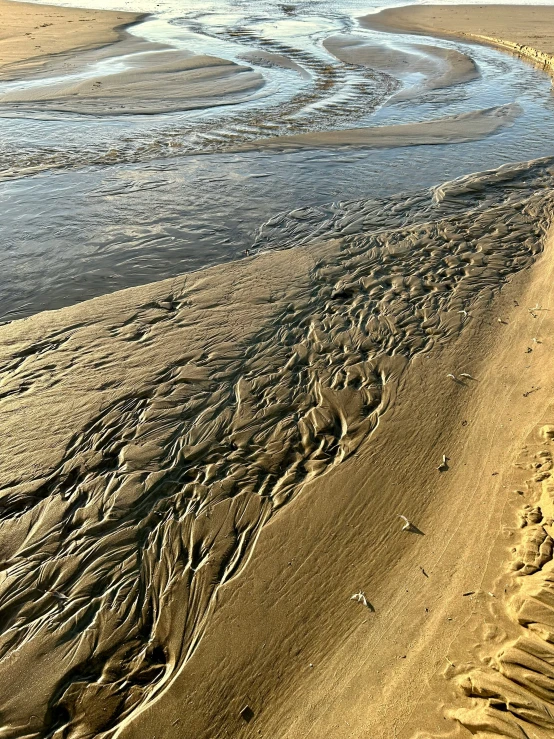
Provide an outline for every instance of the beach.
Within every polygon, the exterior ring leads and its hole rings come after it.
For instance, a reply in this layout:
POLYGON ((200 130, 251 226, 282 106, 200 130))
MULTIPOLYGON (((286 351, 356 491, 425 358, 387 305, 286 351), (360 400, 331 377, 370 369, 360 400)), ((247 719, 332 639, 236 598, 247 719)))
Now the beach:
POLYGON ((365 26, 384 31, 394 30, 423 35, 465 37, 478 41, 495 45, 530 59, 550 69, 553 69, 554 35, 550 27, 554 19, 554 8, 546 6, 512 5, 470 5, 447 6, 431 6, 411 6, 387 9, 376 14, 366 16, 360 20, 365 26))
MULTIPOLYGON (((552 678, 554 609, 553 383, 554 156, 523 159, 423 186, 412 173, 403 191, 303 205, 267 219, 242 257, 0 324, 0 655, 0 737, 93 739, 354 738, 525 737, 545 739, 554 733, 552 678)), ((72 71, 100 55, 137 54, 135 68, 101 77, 5 92, 4 109, 91 116, 102 123, 118 104, 122 121, 150 115, 250 104, 249 96, 272 87, 272 79, 253 53, 243 63, 227 57, 125 36, 139 15, 56 8, 58 23, 87 19, 86 30, 62 44, 63 29, 56 29, 40 54, 20 44, 0 57, 8 72, 37 77, 67 54, 72 71)), ((373 93, 406 111, 407 121, 362 125, 254 133, 225 147, 225 155, 334 152, 428 147, 429 157, 456 156, 457 147, 510 136, 527 112, 519 100, 410 120, 412 101, 427 95, 454 96, 482 78, 470 48, 400 40, 398 53, 382 38, 330 33, 323 47, 338 61, 388 78, 373 93)), ((554 9, 531 6, 421 6, 389 9, 363 18, 362 25, 394 33, 469 39, 507 48, 512 43, 532 62, 552 51, 545 23, 554 9)), ((52 7, 7 2, 18 34, 54 15, 52 7)), ((274 64, 308 83, 286 51, 274 64)))
POLYGON ((26 71, 39 69, 59 55, 101 47, 117 41, 121 38, 123 29, 139 21, 144 14, 65 8, 54 6, 40 6, 30 3, 13 2, 9 0, 2 0, 0 7, 3 23, 0 32, 0 75, 5 78, 14 65, 20 70, 24 67, 26 71))

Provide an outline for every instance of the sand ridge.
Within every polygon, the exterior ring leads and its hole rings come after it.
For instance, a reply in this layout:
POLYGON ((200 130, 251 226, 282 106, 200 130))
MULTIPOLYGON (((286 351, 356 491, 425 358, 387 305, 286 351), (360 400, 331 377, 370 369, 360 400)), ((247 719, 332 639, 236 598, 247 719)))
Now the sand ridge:
POLYGON ((327 50, 341 60, 351 64, 360 64, 392 75, 405 82, 405 88, 391 97, 387 103, 410 99, 431 90, 441 89, 471 81, 479 77, 480 73, 474 61, 467 55, 455 49, 450 49, 424 44, 406 45, 400 49, 388 47, 355 35, 341 35, 330 37, 323 42, 327 50), (417 72, 425 78, 416 84, 410 84, 409 80, 417 72))
POLYGON ((337 147, 343 146, 373 148, 387 148, 401 146, 453 144, 478 140, 494 133, 511 124, 523 112, 518 103, 510 103, 499 107, 448 116, 429 121, 369 127, 337 129, 338 130, 278 136, 230 147, 229 151, 274 150, 337 147))
POLYGON ((264 86, 265 81, 262 75, 251 68, 209 55, 195 55, 189 52, 162 47, 138 40, 129 42, 113 50, 114 58, 123 57, 128 70, 93 76, 83 80, 75 80, 70 77, 60 82, 50 83, 46 80, 43 86, 36 86, 0 93, 0 105, 13 109, 50 110, 99 115, 148 114, 194 109, 245 102, 264 86))
POLYGON ((263 50, 264 49, 246 52, 241 56, 245 61, 252 62, 262 66, 274 66, 295 71, 304 79, 310 80, 312 76, 308 70, 284 54, 263 50))

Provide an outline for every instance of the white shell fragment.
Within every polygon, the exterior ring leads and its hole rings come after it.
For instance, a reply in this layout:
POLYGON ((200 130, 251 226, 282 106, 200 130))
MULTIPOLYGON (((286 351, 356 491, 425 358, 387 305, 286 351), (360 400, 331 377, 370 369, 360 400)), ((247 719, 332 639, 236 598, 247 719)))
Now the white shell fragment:
POLYGON ((402 526, 402 531, 409 530, 414 528, 414 525, 404 516, 400 514, 399 517, 400 518, 405 522, 403 528, 402 526))
POLYGON ((442 463, 436 468, 440 471, 446 471, 448 468, 448 463, 447 465, 448 460, 447 456, 443 454, 442 463))
POLYGON ((351 600, 354 600, 371 610, 374 610, 370 603, 368 601, 363 591, 360 591, 351 596, 351 600))

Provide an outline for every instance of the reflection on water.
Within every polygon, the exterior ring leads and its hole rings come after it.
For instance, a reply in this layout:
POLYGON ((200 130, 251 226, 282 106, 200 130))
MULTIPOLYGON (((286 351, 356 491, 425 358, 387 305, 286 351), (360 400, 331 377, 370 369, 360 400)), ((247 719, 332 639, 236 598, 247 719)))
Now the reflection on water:
MULTIPOLYGON (((167 0, 155 6, 157 16, 132 30, 146 38, 196 52, 215 54, 243 64, 247 53, 249 64, 265 74, 268 94, 262 99, 218 109, 148 116, 102 117, 3 109, 0 119, 0 164, 5 180, 0 185, 4 235, 0 263, 4 278, 0 301, 0 319, 8 320, 238 257, 253 243, 258 227, 280 211, 332 201, 384 195, 432 185, 447 178, 512 161, 548 155, 554 130, 550 78, 527 64, 493 49, 454 42, 417 39, 468 53, 478 65, 482 78, 459 86, 428 92, 415 100, 380 106, 396 87, 389 76, 341 62, 326 51, 322 41, 336 33, 354 33, 401 46, 414 40, 407 36, 388 37, 358 28, 354 17, 368 11, 367 5, 352 1, 337 10, 336 3, 322 1, 291 4, 191 0, 188 4, 167 0), (511 128, 477 143, 378 151, 347 151, 229 154, 224 150, 237 142, 291 131, 419 121, 503 104, 518 101, 525 111, 511 128), (258 60, 251 52, 283 55, 308 74, 258 60)), ((153 10, 150 0, 128 3, 104 0, 102 7, 138 11, 153 10)), ((76 74, 105 72, 129 61, 104 59, 76 74)), ((87 5, 81 0, 66 5, 87 5)))

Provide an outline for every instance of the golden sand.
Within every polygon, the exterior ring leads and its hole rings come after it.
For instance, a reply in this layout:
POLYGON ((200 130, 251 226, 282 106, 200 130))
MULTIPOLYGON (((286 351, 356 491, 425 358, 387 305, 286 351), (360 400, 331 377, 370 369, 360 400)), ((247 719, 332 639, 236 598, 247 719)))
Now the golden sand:
POLYGON ((0 75, 9 77, 15 64, 19 73, 23 62, 25 69, 38 70, 53 55, 100 47, 118 40, 121 36, 122 29, 140 20, 145 15, 136 13, 78 9, 0 0, 0 75))
POLYGON ((360 19, 363 26, 384 31, 395 31, 426 35, 465 38, 495 45, 532 60, 550 70, 554 70, 554 6, 514 5, 413 5, 403 7, 386 9, 376 14, 371 14, 360 19))
MULTIPOLYGON (((12 732, 49 733, 64 725, 69 735, 90 736, 123 728, 122 736, 213 737, 241 735, 348 737, 354 735, 390 736, 394 727, 416 727, 433 717, 439 727, 450 684, 441 676, 463 650, 463 680, 476 680, 475 635, 466 628, 469 617, 487 622, 492 595, 503 605, 503 591, 495 585, 510 546, 518 545, 514 516, 523 502, 508 482, 510 463, 534 427, 551 421, 548 391, 551 374, 551 211, 552 161, 455 181, 431 192, 358 204, 342 216, 344 235, 326 242, 278 251, 16 322, 0 328, 1 396, 2 581, 0 596, 6 627, 0 640, 1 711, 12 732), (371 608, 350 599, 363 590, 371 608), (422 534, 402 528, 405 515, 422 534), (502 515, 515 533, 507 540, 502 515), (247 703, 254 717, 240 715, 247 703)), ((480 641, 482 649, 499 650, 497 636, 480 641)), ((526 545, 518 557, 531 564, 537 559, 526 545)), ((522 500, 537 505, 531 488, 522 500)))

